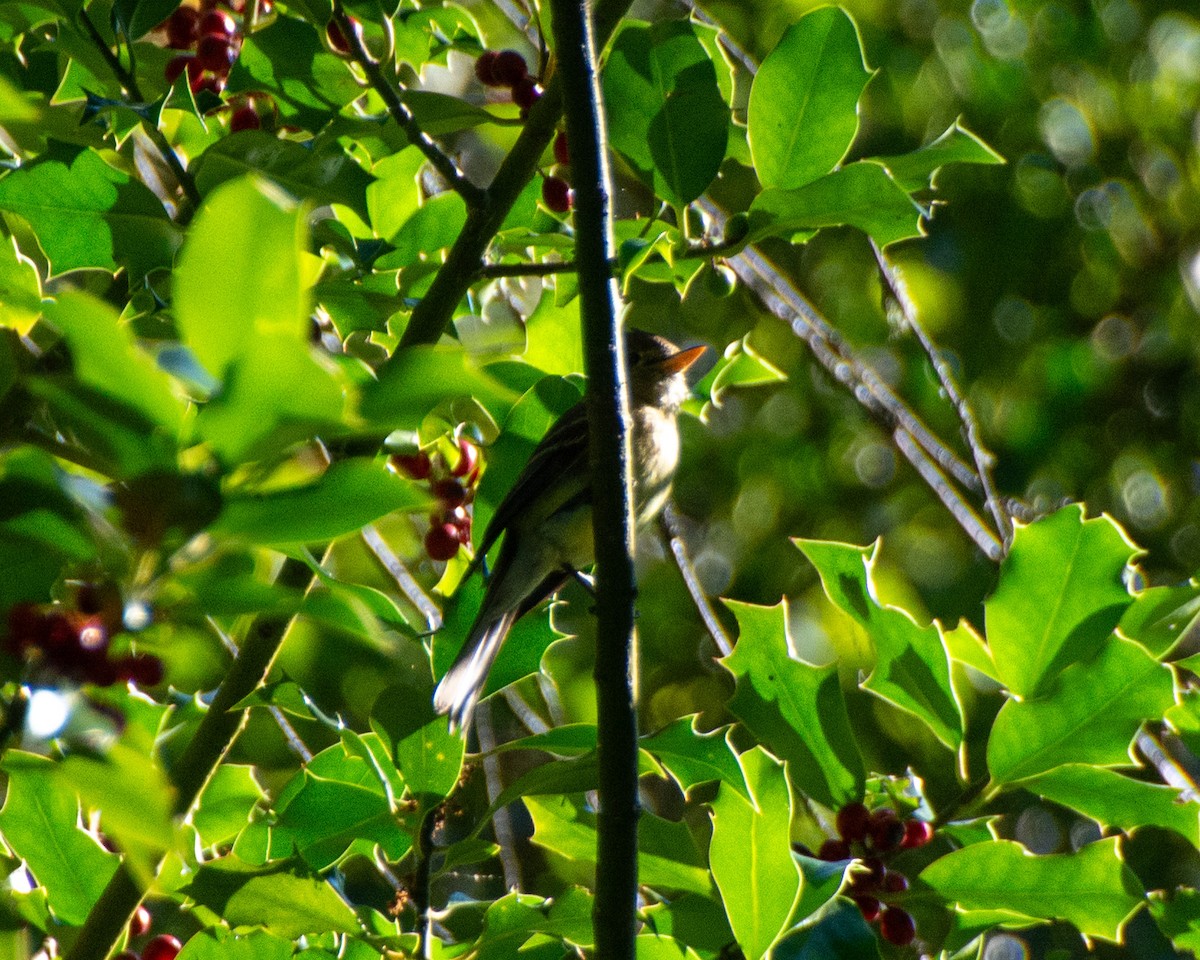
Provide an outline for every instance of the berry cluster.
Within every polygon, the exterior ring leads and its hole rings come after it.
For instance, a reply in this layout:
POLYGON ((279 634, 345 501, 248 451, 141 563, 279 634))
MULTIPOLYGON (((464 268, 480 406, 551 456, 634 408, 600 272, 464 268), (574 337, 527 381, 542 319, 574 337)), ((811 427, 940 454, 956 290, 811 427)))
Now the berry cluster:
POLYGON ((162 682, 164 674, 163 664, 158 657, 148 654, 110 655, 110 636, 122 628, 119 596, 114 606, 111 595, 91 584, 83 584, 76 590, 74 610, 58 604, 40 606, 27 602, 17 603, 9 610, 6 649, 13 655, 39 665, 44 665, 63 678, 99 686, 108 686, 129 680, 143 687, 156 686, 162 682))
POLYGON ((926 845, 933 837, 933 828, 928 822, 916 819, 901 820, 895 810, 886 807, 871 812, 862 802, 853 802, 838 810, 836 823, 840 839, 827 839, 818 852, 819 860, 836 861, 857 857, 864 869, 851 875, 850 895, 867 921, 880 923, 880 934, 887 942, 901 946, 911 943, 916 933, 915 922, 907 910, 888 902, 907 891, 909 884, 905 874, 887 868, 885 860, 899 850, 913 849, 926 845))
MULTIPOLYGON (((201 0, 199 8, 182 4, 157 28, 164 32, 167 47, 185 52, 168 61, 164 71, 165 78, 173 84, 186 70, 192 93, 197 94, 204 90, 219 95, 224 88, 228 75, 241 47, 241 33, 231 13, 242 13, 246 0, 228 0, 229 12, 219 7, 216 0, 201 0)), ((271 0, 259 0, 259 15, 270 11, 271 0)), ((238 129, 247 129, 248 113, 240 118, 238 129)))
MULTIPOLYGON (((522 117, 527 116, 529 109, 544 93, 536 78, 530 76, 526 62, 519 52, 512 50, 498 51, 485 51, 476 59, 475 70, 477 79, 487 87, 508 88, 514 103, 520 108, 522 117)), ((556 213, 567 213, 573 205, 573 192, 568 181, 558 174, 543 175, 542 198, 547 208, 556 213)), ((554 153, 557 163, 564 167, 570 163, 565 133, 559 132, 554 144, 554 153)))
MULTIPOLYGON (((142 949, 140 955, 132 950, 126 950, 117 955, 116 960, 175 960, 182 948, 181 942, 173 935, 163 934, 154 937, 142 949)), ((139 906, 138 910, 130 924, 129 931, 131 938, 143 935, 150 927, 150 915, 144 906, 139 906)))
POLYGON ((421 449, 413 454, 395 454, 388 459, 391 467, 415 480, 428 481, 430 490, 439 502, 438 507, 430 516, 430 527, 424 538, 424 548, 432 560, 445 561, 455 557, 460 545, 471 543, 471 514, 467 507, 474 499, 480 473, 479 448, 467 438, 458 438, 457 443, 457 459, 451 464, 438 452, 432 456, 421 449))

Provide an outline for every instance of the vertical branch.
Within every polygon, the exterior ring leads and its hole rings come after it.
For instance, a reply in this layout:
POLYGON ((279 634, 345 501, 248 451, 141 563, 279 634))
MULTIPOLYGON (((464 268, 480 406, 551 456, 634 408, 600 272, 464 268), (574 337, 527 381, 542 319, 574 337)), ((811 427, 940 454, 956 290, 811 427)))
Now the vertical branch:
POLYGON ((632 676, 635 584, 634 576, 629 403, 625 381, 623 348, 617 311, 618 293, 611 264, 613 248, 608 164, 604 150, 605 132, 595 65, 594 38, 586 0, 551 0, 551 11, 576 191, 576 245, 586 367, 595 550, 597 563, 597 626, 596 677, 599 739, 599 794, 596 895, 593 919, 597 957, 601 960, 633 959, 635 948, 637 893, 638 752, 635 695, 632 676))

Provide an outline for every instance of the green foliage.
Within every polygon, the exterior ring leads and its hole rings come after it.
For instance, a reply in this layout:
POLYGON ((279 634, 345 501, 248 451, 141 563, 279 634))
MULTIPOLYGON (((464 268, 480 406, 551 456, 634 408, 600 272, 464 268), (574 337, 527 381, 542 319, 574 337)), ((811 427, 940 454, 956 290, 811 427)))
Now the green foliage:
MULTIPOLYGON (((539 440, 580 397, 584 376, 572 219, 539 203, 541 177, 573 175, 549 129, 558 69, 552 35, 535 48, 493 3, 252 2, 236 9, 228 75, 167 80, 169 0, 2 3, 0 11, 0 565, 2 752, 0 954, 24 960, 52 941, 72 960, 145 946, 118 931, 144 890, 158 932, 179 935, 185 958, 557 957, 595 948, 598 770, 608 760, 593 706, 591 598, 575 583, 518 621, 491 672, 473 739, 448 730, 431 697, 482 602, 470 551, 539 440), (474 73, 482 51, 519 48, 537 85, 528 111, 474 73), (331 26, 352 14, 371 62, 343 51, 331 26), (428 536, 451 527, 450 559, 433 559, 428 536), (417 306, 439 322, 411 346, 417 306)), ((641 565, 639 927, 634 949, 641 959, 971 956, 1000 929, 1025 937, 1032 956, 1083 957, 1098 939, 1106 951, 1195 951, 1200 943, 1200 810, 1188 772, 1200 747, 1195 677, 1199 514, 1186 479, 1195 414, 1196 229, 1194 15, 1138 4, 957 4, 795 6, 709 3, 713 23, 683 16, 619 21, 602 55, 600 79, 617 176, 617 266, 629 324, 712 348, 716 359, 685 404, 676 495, 699 589, 723 599, 706 627, 663 557, 644 549, 641 565), (1030 501, 1014 531, 949 489, 983 487, 978 435, 939 447, 920 480, 899 470, 889 439, 958 435, 944 370, 951 369, 998 458, 998 486, 1030 501), (878 251, 944 353, 917 350, 875 278, 878 251), (955 527, 991 527, 1005 558, 993 569, 955 527), (742 283, 781 277, 766 299, 794 322, 789 330, 742 283), (847 393, 808 368, 797 333, 847 393), (786 295, 789 283, 818 305, 825 319, 786 295)))

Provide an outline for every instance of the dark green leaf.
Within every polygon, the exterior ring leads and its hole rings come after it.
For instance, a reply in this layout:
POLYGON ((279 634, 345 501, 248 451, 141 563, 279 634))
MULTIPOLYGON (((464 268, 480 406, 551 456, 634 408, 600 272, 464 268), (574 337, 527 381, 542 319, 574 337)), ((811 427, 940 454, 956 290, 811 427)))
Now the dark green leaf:
POLYGON ((179 5, 179 0, 116 0, 113 5, 113 17, 120 25, 129 40, 138 40, 169 16, 179 5))
POLYGON ((766 57, 754 78, 749 101, 748 134, 755 168, 763 187, 790 190, 810 183, 833 169, 845 156, 858 130, 857 101, 871 75, 865 67, 855 23, 843 9, 826 6, 805 15, 789 27, 774 50, 766 57))
POLYGON ((994 783, 1008 783, 1039 775, 1067 763, 1085 763, 1116 767, 1129 763, 1128 747, 1143 720, 1162 716, 1174 701, 1171 673, 1134 644, 1114 637, 1093 661, 1075 664, 1063 671, 1054 690, 1045 697, 1026 701, 1008 700, 997 716, 988 741, 987 756, 988 767, 994 783))
POLYGON ((8 847, 25 862, 39 884, 46 888, 50 908, 63 923, 81 926, 118 865, 118 857, 105 851, 94 836, 79 827, 79 804, 75 791, 56 779, 54 765, 44 758, 13 751, 4 758, 3 769, 8 775, 8 790, 4 806, 0 813, 0 831, 8 847))
POLYGON ((740 635, 733 653, 720 662, 735 676, 736 688, 728 707, 767 748, 788 762, 790 778, 797 787, 832 808, 862 795, 865 776, 835 667, 818 668, 790 656, 786 634, 786 606, 762 607, 731 601, 725 601, 738 620, 740 635))
POLYGON ((0 177, 0 210, 18 214, 27 220, 50 264, 52 277, 79 269, 94 268, 115 272, 120 265, 127 268, 132 285, 139 285, 150 270, 171 264, 181 239, 181 232, 170 220, 160 202, 141 182, 105 163, 97 152, 60 150, 0 177))
POLYGON ((382 462, 360 458, 335 463, 315 481, 299 487, 281 489, 259 494, 231 494, 226 497, 224 510, 212 528, 213 532, 265 545, 326 542, 351 533, 393 511, 424 510, 431 502, 426 490, 388 469, 382 462))
POLYGON ((1169 900, 1156 896, 1150 902, 1150 912, 1162 933, 1169 938, 1174 946, 1184 952, 1195 954, 1200 953, 1200 891, 1188 889, 1175 890, 1169 900))
POLYGON ((640 178, 667 202, 679 208, 697 198, 711 183, 725 154, 729 109, 721 96, 715 68, 690 22, 670 18, 650 24, 628 21, 614 41, 602 74, 605 101, 621 106, 608 116, 611 145, 626 157, 640 178))
POLYGON ((1123 573, 1139 551, 1107 515, 1085 521, 1083 506, 1075 503, 1028 526, 1018 525, 1011 550, 1003 562, 997 588, 985 603, 986 638, 1002 682, 1018 697, 1033 697, 1046 690, 1063 668, 1093 654, 1109 636, 1132 599, 1123 584, 1123 573))
POLYGON ((388 747, 409 791, 419 799, 431 798, 439 800, 451 792, 461 773, 465 744, 461 736, 449 732, 445 718, 435 713, 432 704, 432 681, 426 683, 396 684, 384 690, 376 700, 371 712, 371 726, 388 747))
POLYGON ((492 413, 506 412, 516 398, 514 394, 486 372, 475 365, 461 348, 440 346, 410 348, 396 354, 384 367, 378 380, 363 388, 360 412, 375 425, 392 429, 415 429, 426 415, 442 401, 470 395, 479 401, 492 413))
POLYGON ((935 626, 921 627, 907 611, 877 602, 873 574, 877 546, 868 548, 820 541, 796 540, 797 545, 818 570, 827 596, 867 632, 876 652, 876 662, 863 687, 922 720, 942 743, 954 750, 962 743, 963 726, 962 709, 951 683, 948 653, 935 626))
POLYGON ((207 195, 220 184, 249 173, 261 174, 298 200, 309 201, 314 205, 341 203, 366 216, 366 190, 373 178, 351 159, 337 143, 325 141, 309 147, 261 131, 247 130, 220 139, 201 155, 195 166, 195 178, 201 193, 207 195))
POLYGON ((360 930, 354 912, 328 883, 300 871, 283 866, 262 870, 226 858, 200 867, 183 892, 219 915, 232 926, 261 926, 276 936, 291 939, 302 936, 330 932, 354 933, 360 930))
POLYGON ((1137 642, 1158 659, 1168 657, 1178 641, 1194 629, 1200 614, 1200 588, 1190 583, 1182 586, 1170 586, 1152 587, 1135 594, 1131 604, 1125 611, 1118 626, 1121 635, 1137 642))
POLYGON ((894 242, 921 236, 919 217, 923 211, 881 166, 859 161, 794 189, 768 188, 755 198, 750 207, 748 243, 772 236, 794 237, 804 241, 819 228, 831 226, 853 226, 868 234, 882 247, 894 242))
POLYGON ((714 956, 735 940, 723 909, 719 903, 697 894, 687 893, 672 898, 668 901, 651 905, 643 911, 647 929, 660 936, 667 936, 686 944, 708 957, 714 956))
POLYGON ((938 895, 969 910, 1004 910, 1031 918, 1060 919, 1072 923, 1085 935, 1118 942, 1125 923, 1146 898, 1135 876, 1122 860, 1117 837, 1094 842, 1071 854, 1032 856, 1016 842, 1004 841, 976 844, 953 852, 937 860, 920 873, 920 881, 938 895))
POLYGON ((709 853, 712 872, 723 901, 728 919, 738 943, 748 960, 761 960, 786 928, 801 890, 802 877, 790 849, 792 794, 783 765, 757 746, 738 757, 751 795, 750 800, 723 783, 716 799, 711 802, 713 829, 709 853))
POLYGON ((880 960, 880 941, 876 931, 869 926, 856 906, 843 902, 821 918, 816 925, 799 930, 780 941, 772 955, 773 960, 824 960, 835 957, 839 960, 880 960))
POLYGON ((729 740, 730 727, 723 727, 705 734, 696 729, 697 714, 680 718, 665 728, 643 739, 642 748, 650 752, 675 778, 686 793, 694 786, 716 780, 727 785, 747 799, 751 800, 741 764, 729 740))

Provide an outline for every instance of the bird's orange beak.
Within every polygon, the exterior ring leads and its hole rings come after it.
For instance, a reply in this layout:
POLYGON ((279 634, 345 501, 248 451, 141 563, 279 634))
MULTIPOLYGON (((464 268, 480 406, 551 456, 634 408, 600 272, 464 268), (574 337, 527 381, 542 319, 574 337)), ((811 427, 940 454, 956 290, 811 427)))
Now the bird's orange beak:
POLYGON ((682 350, 670 356, 659 362, 658 367, 667 372, 673 374, 683 372, 692 366, 707 350, 706 346, 701 345, 693 348, 682 350))

